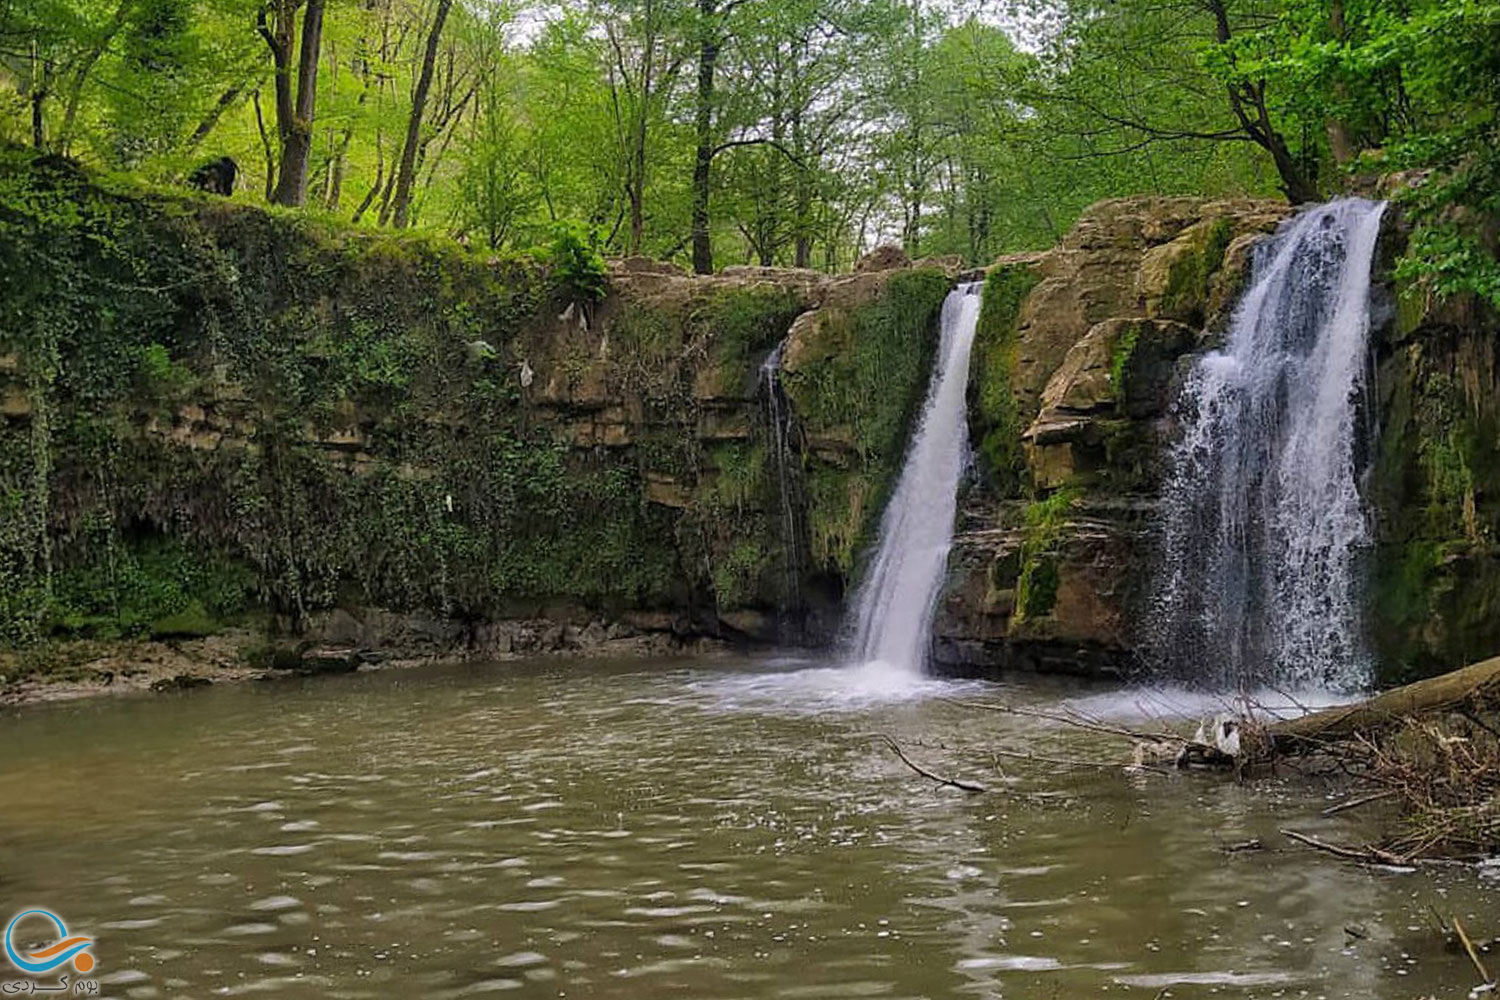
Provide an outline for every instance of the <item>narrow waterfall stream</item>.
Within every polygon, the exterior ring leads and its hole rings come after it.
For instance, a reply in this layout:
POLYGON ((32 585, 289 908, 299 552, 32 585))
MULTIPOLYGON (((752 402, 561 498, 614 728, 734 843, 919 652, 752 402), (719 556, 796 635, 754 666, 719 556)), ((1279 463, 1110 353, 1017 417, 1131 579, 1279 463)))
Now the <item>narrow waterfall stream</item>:
POLYGON ((1158 657, 1177 676, 1210 685, 1350 690, 1365 686, 1371 674, 1361 618, 1361 559, 1369 541, 1369 522, 1360 493, 1370 323, 1370 277, 1384 204, 1349 198, 1307 210, 1283 226, 1259 256, 1252 284, 1237 308, 1224 348, 1201 357, 1188 379, 1182 399, 1184 430, 1166 487, 1163 563, 1150 630, 1158 657))
POLYGON ((980 283, 966 283, 951 292, 942 307, 940 345, 923 410, 909 446, 899 481, 883 515, 879 548, 853 603, 855 609, 853 651, 855 662, 876 663, 914 675, 921 674, 929 647, 931 626, 953 536, 957 488, 967 460, 968 445, 965 403, 970 353, 981 307, 980 283))
POLYGON ((780 536, 784 552, 783 567, 784 594, 782 607, 798 607, 801 601, 800 584, 803 567, 802 555, 806 550, 805 528, 799 511, 801 487, 797 466, 798 458, 793 455, 791 441, 791 412, 780 377, 781 363, 785 344, 782 340, 760 365, 758 390, 772 462, 775 469, 780 506, 780 536))

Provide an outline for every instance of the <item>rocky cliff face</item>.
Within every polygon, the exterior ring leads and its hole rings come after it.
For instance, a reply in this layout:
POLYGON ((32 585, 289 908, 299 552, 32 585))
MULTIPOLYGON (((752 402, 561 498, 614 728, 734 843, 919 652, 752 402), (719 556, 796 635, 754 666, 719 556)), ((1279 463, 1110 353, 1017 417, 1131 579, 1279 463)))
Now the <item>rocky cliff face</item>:
MULTIPOLYGON (((1154 529, 1167 449, 1176 431, 1171 408, 1191 356, 1216 343, 1248 278, 1254 248, 1290 211, 1281 203, 1132 198, 1095 205, 1054 251, 1003 259, 990 270, 971 384, 971 424, 980 454, 980 475, 967 494, 937 630, 938 659, 951 670, 988 673, 1018 668, 1089 674, 1126 674, 1144 666, 1136 660, 1155 557, 1154 529)), ((1383 681, 1403 680, 1458 667, 1500 650, 1500 367, 1496 367, 1500 322, 1476 301, 1433 302, 1391 277, 1406 235, 1399 212, 1391 211, 1382 240, 1367 497, 1378 537, 1369 562, 1368 621, 1383 681)))
POLYGON ((633 260, 614 267, 603 302, 578 301, 536 260, 482 256, 439 241, 373 235, 232 204, 108 191, 60 161, 35 160, 0 173, 0 641, 199 633, 267 614, 277 630, 432 651, 468 645, 477 651, 544 648, 634 632, 774 638, 784 622, 795 636, 826 632, 863 535, 899 458, 908 415, 923 385, 934 320, 949 281, 940 269, 903 266, 832 279, 812 273, 735 268, 713 278, 691 278, 671 267, 633 260), (800 535, 784 532, 757 370, 792 328, 785 387, 803 414, 787 447, 807 498, 800 535))
POLYGON ((1105 202, 1091 208, 1055 250, 1003 259, 989 272, 971 379, 971 427, 980 455, 980 476, 965 498, 951 566, 952 576, 937 623, 937 659, 951 669, 988 672, 1018 668, 1094 674, 1130 671, 1151 559, 1150 531, 1171 429, 1170 405, 1184 356, 1207 346, 1222 329, 1248 275, 1253 246, 1286 216, 1286 206, 1270 202, 1148 198, 1105 202))
MULTIPOLYGON (((633 643, 652 650, 699 635, 814 642, 830 637, 895 475, 928 374, 939 307, 955 276, 955 264, 911 265, 894 253, 871 258, 852 276, 741 267, 707 279, 639 259, 614 265, 603 302, 578 301, 536 260, 475 255, 447 243, 374 235, 225 203, 106 191, 64 164, 44 160, 0 169, 0 646, 54 637, 194 636, 236 623, 403 651, 501 653, 633 643), (770 398, 761 365, 780 344, 779 395, 770 398)), ((1189 356, 1215 343, 1248 276, 1253 249, 1289 212, 1277 202, 1147 198, 1096 205, 1054 250, 1002 259, 988 272, 970 379, 970 422, 979 468, 966 493, 935 637, 946 669, 990 673, 1019 668, 1099 674, 1131 671, 1151 572, 1154 521, 1177 389, 1189 356)), ((1372 557, 1372 628, 1389 677, 1453 667, 1500 649, 1500 323, 1473 303, 1434 304, 1387 280, 1391 308, 1377 348, 1378 424, 1369 486, 1380 542, 1372 557)), ((1383 267, 1400 251, 1401 227, 1393 212, 1383 267)))
MULTIPOLYGON (((1436 302, 1398 281, 1387 281, 1390 313, 1375 357, 1378 425, 1369 493, 1376 511, 1377 549, 1373 557, 1370 617, 1375 644, 1385 678, 1395 682, 1447 671, 1494 655, 1500 648, 1500 357, 1500 317, 1474 299, 1436 302)), ((1384 256, 1387 270, 1402 248, 1406 232, 1399 214, 1389 213, 1384 256)))

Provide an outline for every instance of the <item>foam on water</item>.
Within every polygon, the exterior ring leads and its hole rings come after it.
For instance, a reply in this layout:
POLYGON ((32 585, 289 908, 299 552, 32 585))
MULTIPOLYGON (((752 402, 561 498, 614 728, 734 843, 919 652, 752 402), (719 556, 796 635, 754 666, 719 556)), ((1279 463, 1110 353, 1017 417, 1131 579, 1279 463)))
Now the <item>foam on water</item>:
POLYGON ((779 714, 811 714, 857 712, 884 705, 946 697, 961 697, 990 690, 992 686, 976 681, 950 680, 920 675, 901 664, 873 661, 848 665, 818 665, 827 661, 782 657, 764 664, 772 669, 757 673, 716 675, 692 682, 689 686, 695 694, 708 696, 717 708, 725 710, 767 710, 779 714))

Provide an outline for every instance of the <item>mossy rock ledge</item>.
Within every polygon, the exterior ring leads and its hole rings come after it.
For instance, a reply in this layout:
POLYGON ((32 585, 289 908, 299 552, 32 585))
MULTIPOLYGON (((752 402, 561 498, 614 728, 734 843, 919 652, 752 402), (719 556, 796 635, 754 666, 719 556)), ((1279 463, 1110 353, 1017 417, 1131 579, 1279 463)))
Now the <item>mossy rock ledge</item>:
POLYGON ((971 365, 970 430, 979 458, 978 476, 961 503, 960 530, 950 557, 950 576, 936 622, 938 662, 952 672, 992 675, 1016 669, 1091 675, 1125 675, 1135 667, 1136 632, 1150 576, 1150 534, 1173 430, 1169 406, 1178 391, 1183 358, 1210 345, 1224 330, 1236 298, 1248 277, 1253 248, 1290 213, 1284 204, 1261 201, 1155 197, 1111 200, 1092 206, 1052 251, 1003 257, 987 270, 980 324, 971 365))
MULTIPOLYGON (((988 269, 970 387, 970 423, 980 462, 979 475, 967 494, 937 624, 938 659, 950 671, 991 675, 1013 669, 1127 675, 1140 668, 1136 650, 1147 615, 1165 458, 1177 432, 1171 407, 1194 355, 1217 344, 1248 278, 1255 247, 1291 212, 1285 205, 1258 201, 1139 198, 1104 202, 1091 208, 1053 251, 1002 258, 988 269)), ((1476 301, 1434 302, 1391 278, 1408 230, 1398 211, 1387 212, 1376 273, 1375 428, 1365 489, 1377 531, 1370 557, 1367 624, 1383 683, 1438 674, 1500 652, 1500 324, 1476 301)))
POLYGON ((0 650, 31 650, 59 640, 168 639, 230 627, 400 653, 481 655, 643 645, 655 652, 704 637, 815 640, 828 634, 903 450, 907 424, 923 388, 948 273, 919 263, 835 278, 804 271, 740 268, 694 278, 669 265, 635 259, 611 265, 607 298, 579 303, 532 257, 479 254, 442 239, 386 235, 220 200, 125 188, 55 160, 8 152, 0 168, 0 650), (795 329, 784 379, 792 413, 787 463, 776 463, 759 371, 764 358, 795 329), (788 538, 778 476, 786 469, 808 500, 788 538))

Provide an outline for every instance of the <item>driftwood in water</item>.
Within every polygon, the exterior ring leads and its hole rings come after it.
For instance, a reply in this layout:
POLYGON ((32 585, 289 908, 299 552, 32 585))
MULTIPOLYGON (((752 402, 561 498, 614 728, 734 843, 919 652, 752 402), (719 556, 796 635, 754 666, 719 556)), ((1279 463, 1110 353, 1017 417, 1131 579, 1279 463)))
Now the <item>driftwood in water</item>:
POLYGON ((1251 761, 1274 766, 1278 759, 1298 755, 1314 762, 1320 761, 1375 790, 1326 811, 1326 815, 1374 802, 1391 802, 1401 813, 1400 827, 1379 846, 1341 847, 1289 830, 1283 832, 1294 840, 1339 856, 1375 864, 1410 864, 1433 858, 1475 860, 1500 853, 1500 671, 1499 656, 1453 672, 1397 688, 1354 704, 1252 728, 1251 761))
POLYGON ((1274 749, 1284 752, 1308 745, 1316 746, 1362 734, 1368 735, 1399 727, 1419 716, 1468 710, 1482 712, 1500 705, 1500 656, 1452 672, 1399 687, 1354 704, 1321 711, 1268 725, 1264 732, 1274 749))

